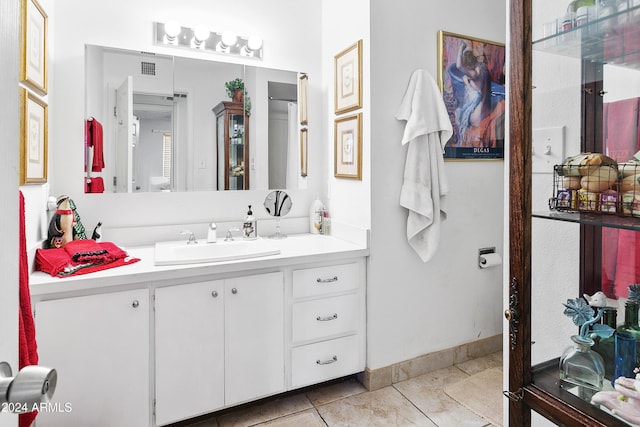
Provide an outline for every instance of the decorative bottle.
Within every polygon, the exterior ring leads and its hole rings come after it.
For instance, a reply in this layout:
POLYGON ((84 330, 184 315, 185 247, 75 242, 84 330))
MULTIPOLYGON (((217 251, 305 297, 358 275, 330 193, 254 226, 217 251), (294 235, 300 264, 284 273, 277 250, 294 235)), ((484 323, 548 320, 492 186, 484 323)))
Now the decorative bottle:
MULTIPOLYGON (((630 299, 625 303, 625 316, 624 323, 617 328, 617 333, 625 333, 630 335, 634 337, 636 341, 636 359, 638 359, 638 355, 640 352, 640 348, 637 347, 640 343, 640 328, 638 324, 638 315, 639 305, 637 301, 630 299)), ((636 360, 637 365, 638 360, 636 360)))
POLYGON ((560 386, 566 389, 572 389, 576 387, 578 396, 586 400, 590 400, 593 395, 602 389, 605 375, 605 369, 603 357, 591 349, 594 343, 593 339, 587 338, 583 338, 578 335, 574 335, 570 337, 574 344, 565 350, 560 359, 560 386))
MULTIPOLYGON (((615 363, 614 359, 615 341, 615 332, 612 336, 605 338, 598 337, 593 334, 590 337, 594 340, 593 351, 594 351, 601 355, 604 361, 605 369, 605 377, 608 379, 614 379, 614 371, 615 363)), ((601 323, 610 327, 615 330, 617 326, 617 309, 614 307, 604 307, 601 323)))

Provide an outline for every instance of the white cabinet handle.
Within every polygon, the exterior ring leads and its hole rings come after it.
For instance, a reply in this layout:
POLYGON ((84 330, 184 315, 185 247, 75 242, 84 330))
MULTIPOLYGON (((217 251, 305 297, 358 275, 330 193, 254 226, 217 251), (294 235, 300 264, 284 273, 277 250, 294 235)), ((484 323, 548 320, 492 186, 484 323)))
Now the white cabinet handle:
POLYGON ((234 295, 238 293, 238 292, 237 288, 232 288, 231 292, 233 293, 231 294, 235 294, 234 295))
POLYGON ((139 302, 138 300, 134 300, 132 303, 132 307, 135 308, 137 308, 139 306, 139 302))
POLYGON ((336 313, 335 313, 331 316, 327 316, 323 317, 319 316, 315 319, 318 321, 329 321, 334 320, 338 318, 338 314, 336 313))
POLYGON ((211 292, 212 297, 216 298, 218 296, 218 292, 214 290, 214 291, 211 292))
POLYGON ((338 361, 337 355, 334 355, 332 358, 324 361, 319 360, 321 359, 316 360, 316 364, 321 365, 325 365, 334 363, 338 361))
POLYGON ((337 276, 333 276, 335 277, 325 279, 319 278, 316 279, 317 283, 327 283, 334 282, 338 280, 338 278, 337 276))

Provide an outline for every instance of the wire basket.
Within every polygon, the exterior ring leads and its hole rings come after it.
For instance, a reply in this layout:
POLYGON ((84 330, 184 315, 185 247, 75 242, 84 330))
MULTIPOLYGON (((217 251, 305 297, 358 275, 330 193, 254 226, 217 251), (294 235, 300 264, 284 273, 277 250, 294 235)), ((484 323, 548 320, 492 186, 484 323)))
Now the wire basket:
POLYGON ((587 165, 573 164, 565 162, 564 164, 554 166, 553 181, 553 195, 548 202, 551 210, 575 212, 587 212, 603 214, 640 217, 640 162, 631 162, 618 164, 594 165, 587 165))

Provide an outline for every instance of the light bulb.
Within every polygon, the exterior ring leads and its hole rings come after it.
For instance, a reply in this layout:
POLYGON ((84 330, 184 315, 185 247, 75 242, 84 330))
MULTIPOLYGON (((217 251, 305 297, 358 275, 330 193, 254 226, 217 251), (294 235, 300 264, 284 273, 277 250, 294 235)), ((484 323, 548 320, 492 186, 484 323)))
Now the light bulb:
POLYGON ((229 47, 235 44, 237 37, 235 33, 227 31, 226 31, 222 33, 221 40, 224 47, 229 47))
POLYGON ((164 24, 164 26, 166 35, 171 39, 175 38, 179 35, 181 31, 181 27, 179 23, 175 21, 169 21, 164 24))
POLYGON ((262 46, 263 42, 262 38, 256 35, 253 35, 248 38, 247 47, 247 49, 251 51, 259 50, 262 46))
POLYGON ((204 25, 200 24, 196 26, 195 26, 193 31, 196 41, 201 42, 202 42, 208 39, 210 35, 210 31, 208 27, 204 25))

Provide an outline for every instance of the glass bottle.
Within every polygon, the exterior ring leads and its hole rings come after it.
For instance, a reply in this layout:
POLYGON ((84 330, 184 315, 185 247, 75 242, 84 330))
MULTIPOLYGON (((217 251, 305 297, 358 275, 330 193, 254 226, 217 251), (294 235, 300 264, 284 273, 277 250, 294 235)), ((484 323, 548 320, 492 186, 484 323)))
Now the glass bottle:
POLYGON ((612 386, 615 380, 620 377, 635 378, 634 370, 636 366, 636 357, 637 359, 636 349, 637 343, 635 338, 630 334, 623 332, 619 332, 615 334, 614 374, 612 380, 612 386))
POLYGON ((602 389, 604 381, 605 371, 603 358, 597 353, 591 349, 594 341, 589 338, 582 338, 576 334, 570 337, 574 344, 565 350, 560 359, 559 367, 560 369, 560 386, 569 390, 577 388, 577 394, 581 399, 590 400, 593 395, 602 389))
MULTIPOLYGON (((638 302, 633 300, 628 300, 625 304, 625 318, 624 323, 617 328, 617 332, 624 332, 629 334, 633 336, 636 340, 636 359, 637 359, 640 354, 640 350, 638 347, 640 344, 640 327, 638 323, 638 313, 640 306, 638 302)), ((639 361, 636 360, 636 364, 639 361)))
MULTIPOLYGON (((615 357, 615 332, 613 335, 607 338, 603 338, 597 337, 593 338, 594 342, 592 349, 596 352, 601 355, 604 361, 605 369, 605 378, 610 379, 614 379, 615 357)), ((610 327, 615 330, 617 326, 617 309, 614 307, 604 307, 601 323, 610 327)))

